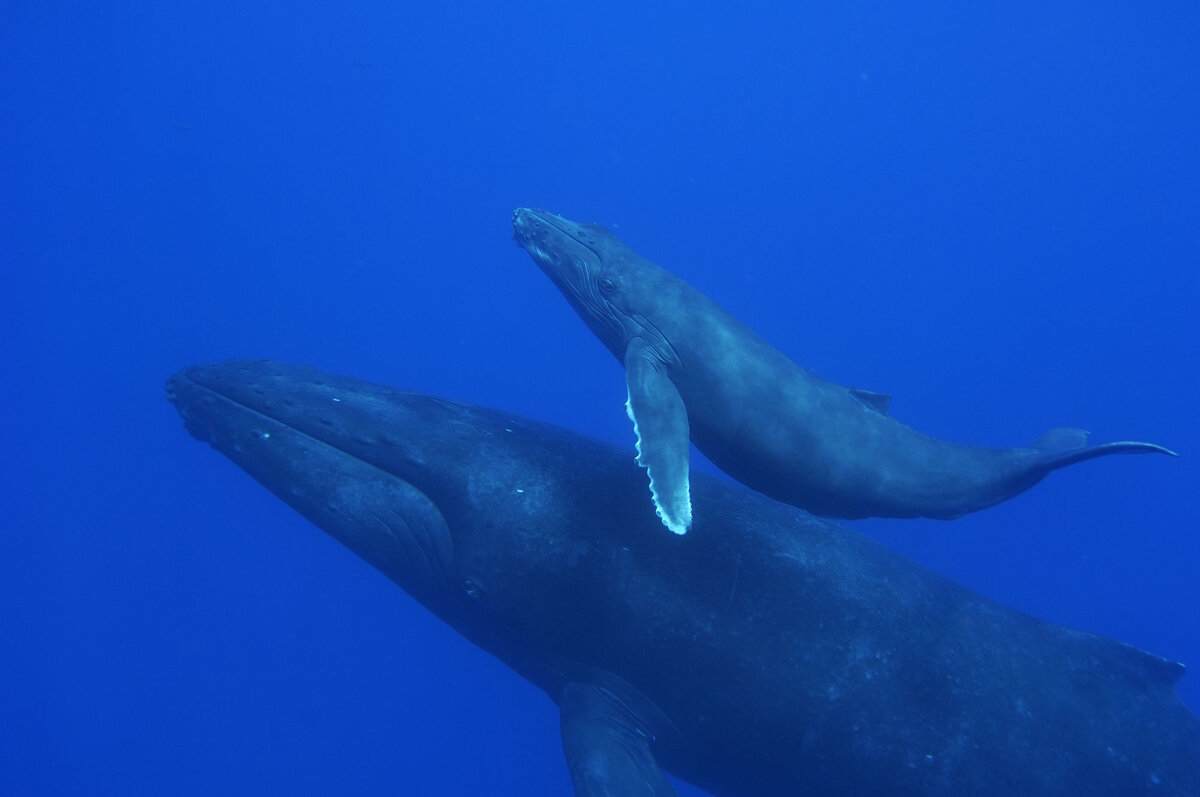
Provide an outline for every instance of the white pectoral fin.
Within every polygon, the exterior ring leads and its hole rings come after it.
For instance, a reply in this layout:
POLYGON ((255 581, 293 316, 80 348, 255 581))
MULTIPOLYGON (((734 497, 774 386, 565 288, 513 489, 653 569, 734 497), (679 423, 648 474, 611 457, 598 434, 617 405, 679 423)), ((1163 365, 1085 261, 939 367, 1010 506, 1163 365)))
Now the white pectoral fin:
POLYGON ((628 390, 627 413, 633 422, 637 440, 638 464, 647 469, 652 497, 658 515, 666 527, 676 534, 685 534, 692 522, 689 481, 689 426, 686 408, 678 391, 661 363, 645 347, 630 345, 625 362, 628 390))

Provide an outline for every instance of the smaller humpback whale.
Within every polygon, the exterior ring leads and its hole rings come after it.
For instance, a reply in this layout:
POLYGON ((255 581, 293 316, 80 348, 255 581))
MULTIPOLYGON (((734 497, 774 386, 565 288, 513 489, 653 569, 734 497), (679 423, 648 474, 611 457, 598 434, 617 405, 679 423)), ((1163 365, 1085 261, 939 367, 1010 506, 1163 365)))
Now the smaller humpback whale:
POLYGON ((643 477, 625 450, 508 414, 275 362, 235 362, 185 369, 170 379, 167 392, 190 430, 461 633, 546 693, 559 706, 562 749, 578 797, 673 797, 666 770, 718 797, 841 796, 874 797, 1194 797, 1200 793, 1200 724, 1175 693, 1184 666, 1110 640, 1056 626, 1003 607, 904 559, 864 536, 705 474, 694 475, 698 533, 681 537, 660 533, 637 488, 643 477))
POLYGON ((993 449, 953 444, 927 436, 894 420, 888 413, 889 395, 839 385, 816 377, 783 355, 701 292, 659 266, 643 258, 601 226, 576 223, 546 211, 522 208, 514 212, 513 237, 557 286, 584 321, 626 368, 628 396, 626 410, 635 427, 639 465, 647 469, 656 512, 671 532, 685 534, 692 521, 689 480, 689 439, 723 471, 755 490, 818 515, 843 518, 882 517, 924 517, 949 519, 1002 502, 1034 486, 1049 472, 1088 459, 1116 453, 1175 453, 1158 445, 1128 441, 1089 446, 1086 432, 1076 429, 1053 429, 1027 448, 993 449))

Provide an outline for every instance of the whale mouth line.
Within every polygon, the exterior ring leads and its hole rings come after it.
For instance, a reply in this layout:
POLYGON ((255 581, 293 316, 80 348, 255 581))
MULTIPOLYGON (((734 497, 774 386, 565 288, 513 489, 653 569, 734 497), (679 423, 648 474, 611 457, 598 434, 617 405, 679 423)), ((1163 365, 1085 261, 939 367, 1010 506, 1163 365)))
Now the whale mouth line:
MULTIPOLYGON (((307 430, 271 413, 269 408, 257 407, 222 390, 219 383, 223 377, 197 378, 195 371, 204 368, 193 366, 178 371, 168 379, 166 389, 168 401, 176 407, 189 431, 193 431, 190 423, 192 414, 189 402, 180 396, 181 387, 189 386, 203 392, 204 396, 201 400, 205 402, 220 401, 263 421, 265 427, 273 424, 278 427, 276 431, 284 431, 304 437, 313 442, 370 466, 390 476, 400 476, 365 460, 345 448, 313 431, 307 430)), ((342 398, 334 397, 331 401, 340 403, 342 398)), ((269 439, 269 434, 259 436, 263 439, 269 439)))
POLYGON ((194 368, 186 368, 172 375, 166 384, 167 400, 176 407, 189 431, 193 431, 190 424, 191 416, 187 402, 182 400, 180 394, 181 383, 185 383, 211 397, 206 401, 219 400, 263 420, 310 439, 315 442, 329 447, 348 456, 353 456, 337 446, 310 434, 284 421, 246 403, 222 391, 217 387, 195 377, 192 372, 194 368))
MULTIPOLYGON (((256 402, 222 389, 225 376, 204 373, 206 366, 191 366, 175 372, 166 382, 166 396, 181 417, 188 432, 249 471, 242 458, 263 459, 256 446, 296 445, 289 440, 302 441, 302 445, 350 461, 358 479, 369 473, 372 479, 386 484, 400 503, 365 508, 359 518, 386 538, 389 561, 401 563, 399 569, 387 574, 419 600, 433 599, 440 589, 455 582, 453 541, 439 508, 412 477, 338 443, 336 438, 322 434, 320 427, 309 428, 272 412, 272 405, 256 406, 256 402), (247 423, 222 424, 222 420, 243 413, 247 423), (404 573, 402 583, 394 572, 404 573)), ((311 494, 302 481, 290 484, 291 498, 273 490, 296 509, 296 497, 311 494)), ((366 536, 330 534, 341 543, 363 556, 358 546, 366 536)), ((313 523, 322 524, 301 510, 313 523)), ((433 399, 450 407, 454 403, 433 399)), ((342 398, 333 397, 330 401, 340 403, 342 398)), ((366 546, 379 551, 378 544, 366 546)))

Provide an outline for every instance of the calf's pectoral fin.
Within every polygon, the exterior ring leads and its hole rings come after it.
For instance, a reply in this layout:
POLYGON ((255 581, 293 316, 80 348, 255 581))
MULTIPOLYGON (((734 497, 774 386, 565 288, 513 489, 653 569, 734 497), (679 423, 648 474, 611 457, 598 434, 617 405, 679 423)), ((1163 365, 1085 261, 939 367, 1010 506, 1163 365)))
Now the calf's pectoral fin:
POLYGON ((686 408, 677 389, 670 379, 665 367, 650 348, 636 340, 627 351, 625 361, 628 392, 626 411, 633 423, 637 440, 638 464, 647 469, 652 497, 657 513, 668 529, 677 534, 687 533, 692 521, 689 481, 689 425, 686 408))
POLYGON ((676 792, 659 767, 650 748, 654 737, 640 723, 635 712, 617 695, 602 686, 588 683, 570 683, 565 686, 559 702, 563 749, 576 794, 580 797, 674 797, 676 792))

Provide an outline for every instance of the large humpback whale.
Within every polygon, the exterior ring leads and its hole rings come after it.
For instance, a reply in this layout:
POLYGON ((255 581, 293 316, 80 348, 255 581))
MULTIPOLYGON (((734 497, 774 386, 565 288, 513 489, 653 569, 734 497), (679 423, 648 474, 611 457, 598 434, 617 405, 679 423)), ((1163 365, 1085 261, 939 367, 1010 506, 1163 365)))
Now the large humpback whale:
POLYGON ((1183 667, 1112 641, 1054 626, 1001 607, 899 557, 869 539, 732 484, 697 475, 692 486, 700 533, 683 537, 648 533, 658 524, 634 489, 642 478, 625 451, 510 415, 281 364, 240 362, 186 369, 169 380, 168 393, 191 431, 406 590, 448 623, 544 690, 560 707, 564 751, 578 795, 670 795, 664 769, 719 795, 976 795, 1153 795, 1165 797, 1200 794, 1200 724, 1174 694, 1183 667))
POLYGON ((634 252, 603 227, 576 223, 543 210, 519 209, 514 214, 514 238, 552 280, 591 329, 626 367, 628 396, 626 409, 635 426, 639 463, 647 469, 655 508, 666 526, 680 535, 690 527, 692 512, 689 496, 689 438, 720 468, 749 487, 822 516, 857 518, 869 516, 952 518, 1001 502, 1030 488, 1051 471, 1085 460, 1114 453, 1174 453, 1160 446, 1138 442, 1116 442, 1089 447, 1086 433, 1076 429, 1053 429, 1028 448, 992 449, 952 444, 924 435, 894 420, 888 413, 890 396, 824 381, 791 361, 698 290, 634 252))

